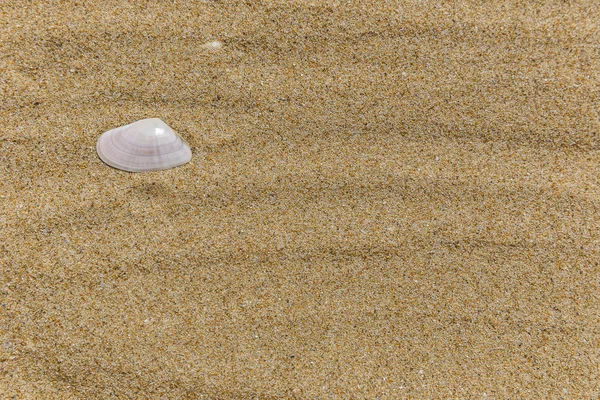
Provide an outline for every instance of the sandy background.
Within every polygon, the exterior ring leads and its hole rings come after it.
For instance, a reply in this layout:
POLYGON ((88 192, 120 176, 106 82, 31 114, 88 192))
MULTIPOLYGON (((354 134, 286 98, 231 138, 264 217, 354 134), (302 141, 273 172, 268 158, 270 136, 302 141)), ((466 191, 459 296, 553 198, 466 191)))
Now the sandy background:
POLYGON ((415 1, 393 2, 281 1, 116 2, 1 1, 0 12, 0 399, 186 398, 257 399, 282 398, 505 398, 592 399, 600 394, 600 7, 596 1, 465 1, 415 1), (95 154, 95 142, 103 131, 147 117, 160 117, 191 144, 194 155, 190 164, 163 172, 132 174, 106 167, 95 154), (224 43, 217 51, 204 45, 214 39, 224 43))

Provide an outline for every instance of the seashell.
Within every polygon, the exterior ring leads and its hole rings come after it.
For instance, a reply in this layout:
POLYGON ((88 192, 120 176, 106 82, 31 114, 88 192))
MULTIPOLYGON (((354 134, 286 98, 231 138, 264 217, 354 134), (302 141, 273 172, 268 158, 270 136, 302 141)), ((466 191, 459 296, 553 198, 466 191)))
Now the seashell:
POLYGON ((157 118, 148 118, 120 127, 110 130, 102 134, 98 140, 96 148, 100 159, 111 167, 131 172, 138 172, 162 170, 179 166, 190 161, 192 154, 189 147, 165 122, 157 118))

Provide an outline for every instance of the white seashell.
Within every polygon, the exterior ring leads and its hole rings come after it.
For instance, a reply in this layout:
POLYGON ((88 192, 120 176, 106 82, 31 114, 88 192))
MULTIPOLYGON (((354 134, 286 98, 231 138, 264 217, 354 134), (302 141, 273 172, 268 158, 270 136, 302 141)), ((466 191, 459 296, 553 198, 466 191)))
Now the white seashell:
POLYGON ((139 172, 161 170, 179 166, 190 161, 192 154, 189 147, 168 125, 158 118, 148 118, 120 127, 110 130, 101 135, 97 143, 97 152, 102 161, 112 167, 131 172, 139 172))

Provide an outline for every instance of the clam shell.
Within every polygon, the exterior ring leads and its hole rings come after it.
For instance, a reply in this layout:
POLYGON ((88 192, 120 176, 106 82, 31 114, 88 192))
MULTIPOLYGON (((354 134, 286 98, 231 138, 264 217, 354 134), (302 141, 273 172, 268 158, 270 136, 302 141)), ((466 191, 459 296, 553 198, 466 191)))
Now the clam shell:
POLYGON ((179 166, 190 161, 192 154, 189 147, 168 125, 158 118, 148 118, 120 127, 110 130, 102 134, 98 140, 96 148, 100 159, 111 167, 131 172, 139 172, 161 170, 179 166))

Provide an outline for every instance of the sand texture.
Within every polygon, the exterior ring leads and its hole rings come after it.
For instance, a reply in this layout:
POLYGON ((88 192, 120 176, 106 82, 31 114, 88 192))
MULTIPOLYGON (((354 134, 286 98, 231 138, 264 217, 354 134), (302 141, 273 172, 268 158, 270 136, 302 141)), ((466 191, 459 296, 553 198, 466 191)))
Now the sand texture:
POLYGON ((600 395, 600 8, 598 1, 210 1, 7 1, 0 3, 0 399, 595 399, 600 395), (192 146, 192 162, 172 170, 134 174, 109 168, 96 156, 96 140, 104 131, 147 117, 160 117, 192 146))

